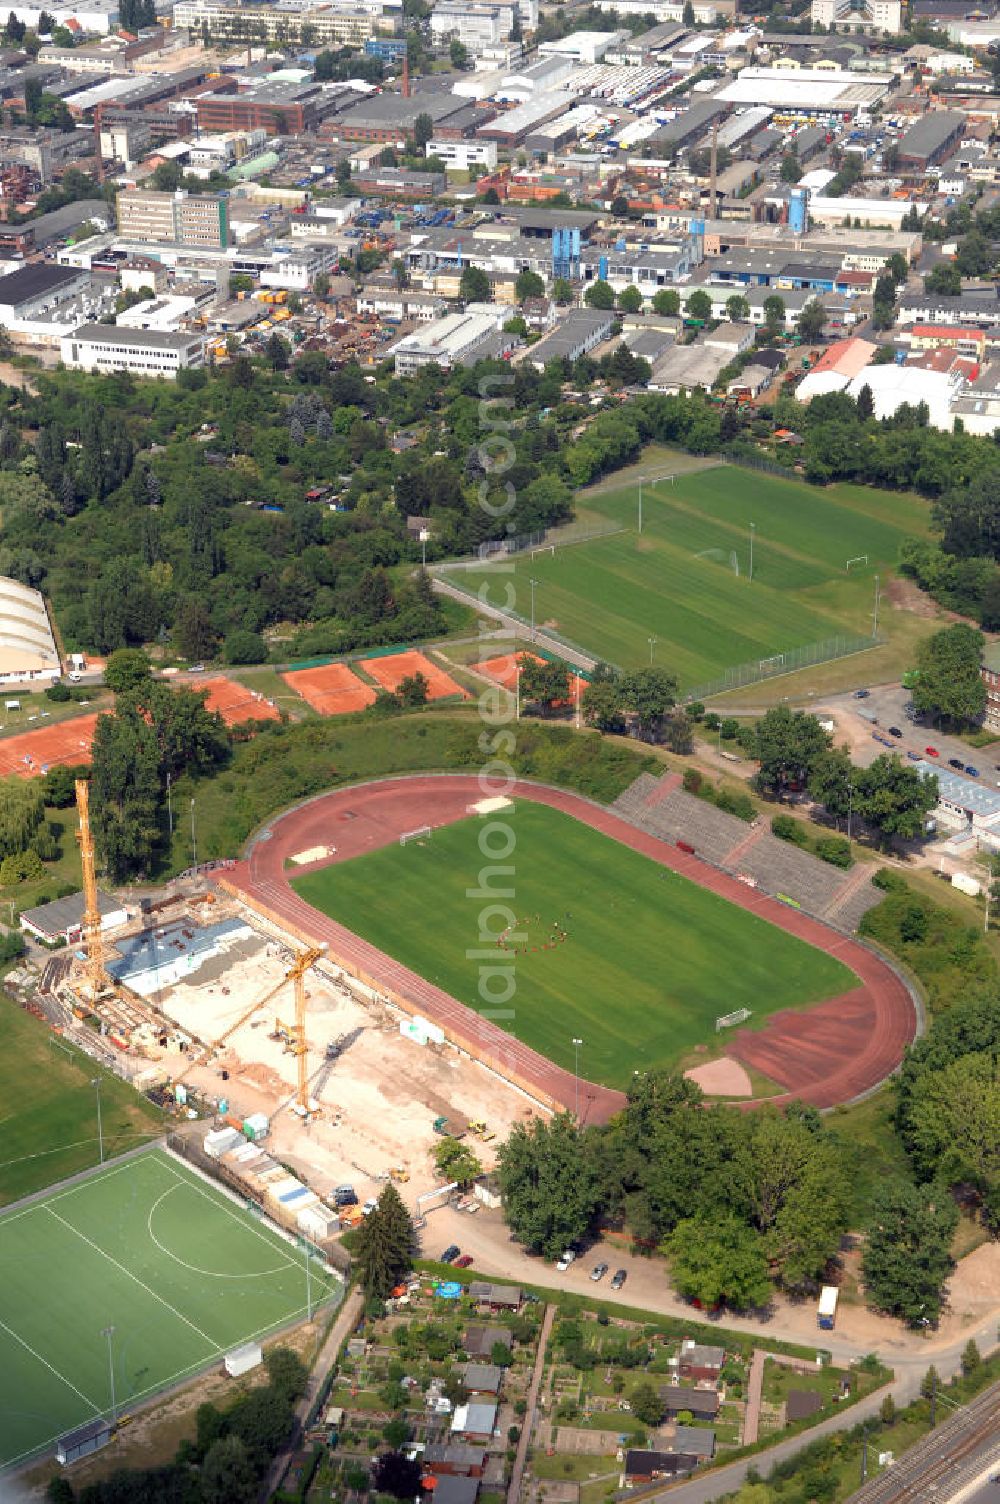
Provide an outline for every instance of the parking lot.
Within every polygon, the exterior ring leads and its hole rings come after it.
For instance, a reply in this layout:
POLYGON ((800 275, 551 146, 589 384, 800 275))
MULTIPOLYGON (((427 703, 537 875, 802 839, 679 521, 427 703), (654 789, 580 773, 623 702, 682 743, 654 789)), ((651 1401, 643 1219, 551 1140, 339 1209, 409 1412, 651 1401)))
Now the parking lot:
POLYGON ((853 695, 829 697, 813 708, 817 716, 832 718, 835 724, 834 739, 839 744, 846 741, 856 762, 866 767, 878 756, 891 749, 906 757, 910 754, 972 778, 985 787, 1000 787, 1000 739, 985 748, 974 749, 960 738, 941 731, 906 713, 911 701, 909 691, 896 684, 873 687, 862 700, 853 695), (902 731, 902 736, 892 736, 890 728, 902 731))

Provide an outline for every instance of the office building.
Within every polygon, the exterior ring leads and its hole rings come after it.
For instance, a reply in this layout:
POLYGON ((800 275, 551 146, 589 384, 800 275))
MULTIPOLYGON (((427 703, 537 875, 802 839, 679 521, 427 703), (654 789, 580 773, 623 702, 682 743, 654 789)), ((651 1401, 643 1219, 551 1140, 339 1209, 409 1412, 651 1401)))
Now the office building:
POLYGON ((205 340, 202 335, 133 329, 101 324, 86 324, 60 339, 61 360, 67 367, 100 373, 127 371, 140 376, 175 379, 179 370, 204 365, 205 340))
POLYGON ((139 190, 129 190, 118 195, 116 202, 119 232, 125 238, 147 241, 219 248, 229 244, 228 200, 220 195, 192 195, 180 190, 175 193, 139 190))
POLYGON ((875 34, 898 35, 902 30, 903 0, 812 0, 810 13, 813 26, 821 25, 832 31, 840 30, 852 33, 862 31, 875 34))

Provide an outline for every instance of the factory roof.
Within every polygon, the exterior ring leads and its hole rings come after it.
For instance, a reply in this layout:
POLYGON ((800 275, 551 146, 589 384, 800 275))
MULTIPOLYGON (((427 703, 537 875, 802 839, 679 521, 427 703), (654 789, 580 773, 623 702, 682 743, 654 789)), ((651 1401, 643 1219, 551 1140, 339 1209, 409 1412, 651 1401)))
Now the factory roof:
POLYGON ((931 155, 943 145, 957 130, 965 125, 965 115, 957 111, 931 111, 920 118, 907 130, 899 142, 900 156, 918 158, 931 155))
MULTIPOLYGON (((53 937, 62 935, 68 931, 78 929, 82 925, 85 908, 85 897, 81 891, 21 912, 21 919, 34 930, 53 937)), ((99 911, 102 917, 123 912, 123 906, 121 902, 105 892, 98 890, 97 897, 99 911)))
MULTIPOLYGON (((417 112, 417 103, 400 95, 383 93, 367 96, 343 110, 338 120, 341 125, 373 127, 396 126, 404 127, 411 126, 417 112)), ((465 107, 465 102, 452 94, 436 95, 430 94, 419 98, 419 113, 427 113, 435 124, 465 107)))
POLYGON ((184 334, 166 331, 127 328, 120 325, 107 325, 99 323, 87 323, 71 331, 67 330, 67 335, 84 342, 112 344, 116 346, 127 346, 138 349, 184 350, 200 339, 200 335, 193 333, 184 334))
POLYGON ((15 307, 25 302, 55 291, 76 281, 80 276, 79 268, 50 265, 43 262, 27 265, 0 279, 0 306, 15 307))

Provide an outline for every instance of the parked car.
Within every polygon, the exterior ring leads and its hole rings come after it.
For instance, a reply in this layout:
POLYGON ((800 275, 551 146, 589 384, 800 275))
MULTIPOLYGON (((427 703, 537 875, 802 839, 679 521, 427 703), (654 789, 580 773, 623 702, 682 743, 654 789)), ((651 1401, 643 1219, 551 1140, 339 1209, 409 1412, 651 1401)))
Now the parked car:
POLYGON ((473 1262, 473 1257, 470 1255, 463 1255, 455 1261, 455 1268, 467 1268, 471 1266, 473 1262))
POLYGON ((950 758, 947 765, 959 771, 963 771, 964 765, 960 758, 950 758))
POLYGON ((365 1216, 371 1215, 378 1208, 378 1201, 375 1199, 369 1199, 363 1204, 362 1211, 365 1216))
POLYGON ((620 1290, 626 1281, 627 1277, 627 1270, 623 1269, 618 1269, 613 1276, 611 1282, 611 1288, 614 1290, 620 1290))
POLYGON ((595 1265, 591 1272, 590 1277, 593 1282, 600 1282, 608 1272, 608 1265, 602 1262, 595 1265))
POLYGON ((459 1257, 460 1253, 460 1249, 458 1245, 450 1244, 443 1252, 440 1257, 440 1262, 447 1264, 453 1264, 459 1257))
POLYGON ((887 729, 890 735, 896 738, 900 738, 904 735, 902 729, 896 726, 891 726, 887 729))
POLYGON ((971 777, 980 777, 979 769, 972 765, 965 765, 964 772, 971 777))
POLYGON ((912 750, 908 750, 906 755, 909 760, 914 761, 920 760, 920 754, 912 750))
POLYGON ((575 1250, 571 1249, 566 1249, 556 1263, 556 1269, 561 1272, 565 1272, 575 1260, 577 1256, 575 1250))
POLYGON ((870 691, 866 689, 860 689, 854 692, 854 698, 858 700, 866 699, 870 697, 870 691))
POLYGON ((342 1207, 358 1204, 358 1198, 353 1186, 349 1184, 344 1184, 335 1188, 333 1195, 333 1199, 335 1207, 342 1207))
POLYGON ((926 746, 924 750, 926 755, 930 757, 936 758, 940 755, 938 749, 932 746, 926 746))

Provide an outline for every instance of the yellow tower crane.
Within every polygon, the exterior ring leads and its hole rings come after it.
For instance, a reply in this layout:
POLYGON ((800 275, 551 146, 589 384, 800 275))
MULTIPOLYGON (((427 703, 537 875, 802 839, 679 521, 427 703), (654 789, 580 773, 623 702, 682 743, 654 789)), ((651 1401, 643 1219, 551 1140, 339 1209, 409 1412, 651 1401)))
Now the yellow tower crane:
POLYGON ((310 947, 299 953, 281 981, 247 1009, 216 1039, 191 1060, 182 1073, 173 1080, 172 1086, 175 1090, 195 1068, 209 1060, 244 1023, 274 999, 289 980, 294 981, 296 1002, 295 1052, 299 1057, 299 1088, 297 1100, 302 1100, 304 1088, 306 1051, 304 974, 325 953, 327 946, 318 947, 310 947), (300 990, 302 999, 301 1010, 299 1001, 300 990))
POLYGON ((86 957, 85 969, 91 992, 91 1001, 95 1002, 104 994, 113 990, 113 983, 106 969, 104 944, 95 870, 95 853, 89 813, 89 785, 86 780, 80 779, 74 783, 79 822, 77 836, 81 857, 85 905, 82 925, 86 957))
POLYGON ((296 1109, 301 1117, 309 1116, 308 1046, 306 1031, 306 1007, 305 974, 314 961, 326 952, 327 947, 324 943, 321 947, 305 951, 297 959, 286 975, 286 979, 294 982, 295 1022, 290 1030, 276 1019, 276 1032, 283 1032, 290 1037, 292 1050, 297 1062, 297 1088, 295 1100, 296 1109))

